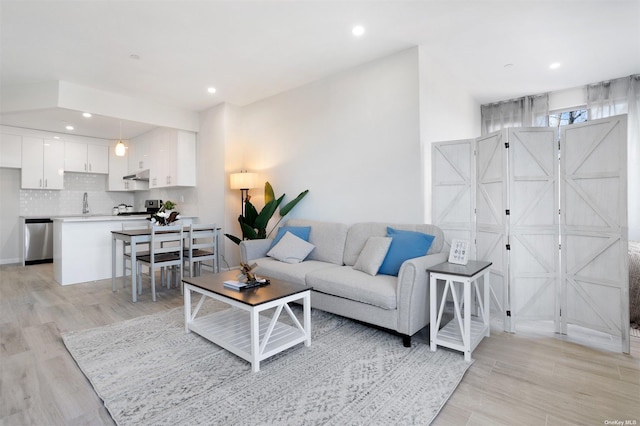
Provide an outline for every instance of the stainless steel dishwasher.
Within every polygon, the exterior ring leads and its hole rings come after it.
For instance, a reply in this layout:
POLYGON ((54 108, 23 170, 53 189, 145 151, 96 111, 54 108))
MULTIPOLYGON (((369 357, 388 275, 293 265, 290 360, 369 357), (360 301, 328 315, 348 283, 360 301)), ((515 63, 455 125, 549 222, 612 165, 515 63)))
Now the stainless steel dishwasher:
POLYGON ((49 218, 29 218, 25 219, 24 232, 24 261, 25 265, 41 263, 49 263, 53 262, 53 221, 49 218))

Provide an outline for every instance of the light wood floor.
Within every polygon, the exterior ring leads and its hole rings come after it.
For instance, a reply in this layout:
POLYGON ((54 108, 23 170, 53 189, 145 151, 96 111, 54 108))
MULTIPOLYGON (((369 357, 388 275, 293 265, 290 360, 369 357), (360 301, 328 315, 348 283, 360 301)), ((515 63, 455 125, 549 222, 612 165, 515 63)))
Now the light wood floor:
MULTIPOLYGON (((113 421, 88 382, 64 347, 60 333, 104 325, 181 306, 182 302, 179 289, 159 289, 157 302, 152 302, 148 282, 137 304, 130 303, 130 290, 118 286, 118 292, 112 294, 110 280, 62 287, 54 282, 51 264, 24 267, 11 265, 0 267, 0 425, 112 425, 113 421)), ((640 343, 638 339, 632 340, 632 355, 625 355, 581 346, 549 336, 509 334, 493 329, 491 337, 485 338, 473 354, 475 361, 450 399, 434 422, 438 425, 605 425, 609 421, 631 421, 626 425, 640 425, 640 343)))

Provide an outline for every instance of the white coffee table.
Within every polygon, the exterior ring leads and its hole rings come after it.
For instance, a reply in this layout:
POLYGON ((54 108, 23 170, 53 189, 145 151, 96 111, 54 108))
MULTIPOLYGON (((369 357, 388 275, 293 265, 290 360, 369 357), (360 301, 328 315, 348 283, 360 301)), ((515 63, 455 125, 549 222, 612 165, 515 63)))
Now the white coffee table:
POLYGON ((311 343, 310 293, 311 288, 273 279, 270 285, 238 291, 224 287, 224 281, 235 279, 236 272, 230 271, 223 273, 184 278, 184 301, 185 331, 196 333, 251 363, 253 372, 257 372, 261 361, 302 342, 308 347, 311 343), (216 299, 230 306, 201 317, 197 316, 206 298, 216 299), (303 309, 302 325, 288 304, 294 301, 302 301, 303 309), (201 295, 200 300, 192 311, 191 305, 192 293, 201 295), (293 325, 279 321, 283 310, 287 313, 293 325), (271 317, 260 313, 273 308, 276 310, 271 317))

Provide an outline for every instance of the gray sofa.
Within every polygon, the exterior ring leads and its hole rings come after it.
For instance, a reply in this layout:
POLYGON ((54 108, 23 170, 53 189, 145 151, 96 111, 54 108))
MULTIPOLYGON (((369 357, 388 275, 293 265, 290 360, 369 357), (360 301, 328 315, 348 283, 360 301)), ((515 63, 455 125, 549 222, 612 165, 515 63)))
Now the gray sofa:
POLYGON ((444 262, 448 259, 442 230, 436 226, 424 224, 357 223, 350 226, 344 224, 295 219, 287 221, 286 226, 311 226, 309 242, 316 247, 303 262, 291 264, 279 261, 267 256, 273 240, 248 240, 240 243, 241 257, 244 262, 258 264, 257 275, 288 281, 312 287, 311 304, 314 308, 367 323, 397 332, 402 335, 405 346, 410 346, 412 336, 428 324, 430 319, 428 277, 426 271, 428 267, 444 262), (374 276, 352 268, 370 236, 386 236, 387 226, 401 230, 417 231, 436 236, 426 255, 407 260, 403 263, 397 276, 379 274, 374 276))

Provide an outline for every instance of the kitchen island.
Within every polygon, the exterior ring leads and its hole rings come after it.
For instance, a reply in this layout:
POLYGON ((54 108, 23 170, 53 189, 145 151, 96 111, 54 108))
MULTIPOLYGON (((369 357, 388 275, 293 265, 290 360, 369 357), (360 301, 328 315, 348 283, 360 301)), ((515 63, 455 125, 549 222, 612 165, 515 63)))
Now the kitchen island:
MULTIPOLYGON (((62 285, 74 284, 112 278, 112 236, 111 231, 122 230, 123 223, 134 225, 144 228, 149 225, 148 218, 144 216, 122 216, 78 215, 78 216, 53 217, 53 233, 54 243, 53 252, 54 274, 55 280, 62 285)), ((194 217, 182 217, 180 223, 187 225, 193 223, 194 217)), ((122 276, 122 262, 116 262, 117 267, 116 272, 117 276, 122 276)), ((118 245, 116 252, 116 258, 122 258, 122 246, 118 245)))

